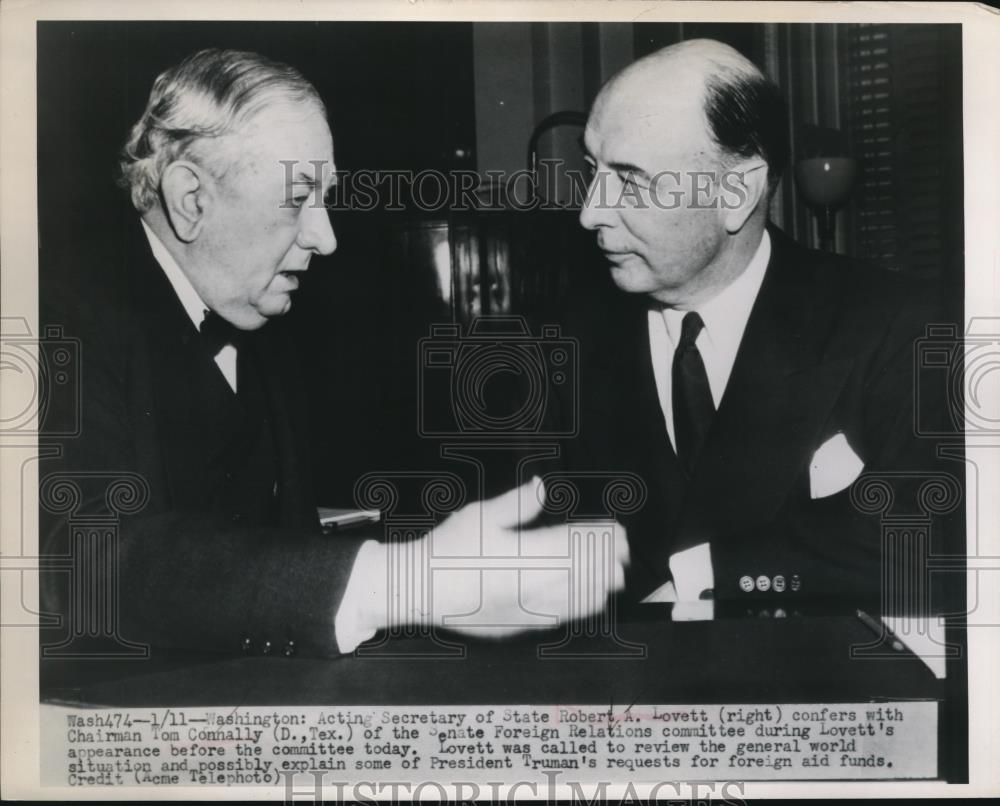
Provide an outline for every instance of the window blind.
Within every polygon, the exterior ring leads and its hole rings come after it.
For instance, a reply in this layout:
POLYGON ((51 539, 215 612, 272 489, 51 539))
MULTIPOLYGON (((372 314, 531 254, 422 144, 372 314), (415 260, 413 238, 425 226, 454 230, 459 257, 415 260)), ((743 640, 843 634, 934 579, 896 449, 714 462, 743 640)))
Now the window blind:
POLYGON ((851 24, 842 38, 849 134, 859 165, 859 177, 852 204, 855 254, 889 267, 922 276, 939 277, 952 268, 951 263, 960 259, 962 204, 960 29, 956 26, 926 25, 851 24))

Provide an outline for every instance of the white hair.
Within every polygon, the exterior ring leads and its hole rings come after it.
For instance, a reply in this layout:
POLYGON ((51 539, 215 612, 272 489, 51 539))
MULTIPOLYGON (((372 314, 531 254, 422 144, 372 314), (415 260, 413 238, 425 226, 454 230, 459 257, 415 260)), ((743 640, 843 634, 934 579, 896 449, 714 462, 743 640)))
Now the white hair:
POLYGON ((312 102, 325 118, 326 109, 314 87, 293 67, 250 52, 207 48, 189 56, 157 77, 142 115, 132 128, 120 155, 118 184, 129 191, 133 205, 140 213, 148 210, 157 201, 161 179, 166 166, 180 159, 203 160, 205 143, 234 132, 265 107, 276 102, 312 102))

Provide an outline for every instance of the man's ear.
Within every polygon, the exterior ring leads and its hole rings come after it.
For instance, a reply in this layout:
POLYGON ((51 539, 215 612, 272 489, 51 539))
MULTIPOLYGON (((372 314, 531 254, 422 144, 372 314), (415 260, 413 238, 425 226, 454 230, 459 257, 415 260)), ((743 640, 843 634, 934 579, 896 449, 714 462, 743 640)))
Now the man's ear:
POLYGON ((759 206, 767 204, 768 178, 767 162, 758 159, 741 163, 733 167, 723 176, 720 203, 723 219, 727 232, 734 234, 740 231, 750 217, 759 206))
POLYGON ((190 243, 198 237, 204 221, 205 205, 207 198, 206 176, 199 166, 189 161, 176 161, 167 166, 161 179, 161 192, 165 214, 177 237, 185 243, 190 243))

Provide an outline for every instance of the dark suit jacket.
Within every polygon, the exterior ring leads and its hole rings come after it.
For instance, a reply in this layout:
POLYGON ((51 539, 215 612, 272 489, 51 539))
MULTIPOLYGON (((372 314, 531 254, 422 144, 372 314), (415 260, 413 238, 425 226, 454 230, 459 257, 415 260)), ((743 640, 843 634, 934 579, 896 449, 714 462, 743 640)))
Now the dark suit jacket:
MULTIPOLYGON (((137 220, 116 239, 90 244, 70 258, 77 281, 42 282, 43 322, 62 325, 66 338, 79 339, 81 398, 79 437, 62 440, 63 455, 59 463, 46 463, 41 477, 44 553, 53 557, 69 555, 71 522, 108 512, 106 492, 109 475, 124 475, 148 501, 137 513, 121 515, 117 540, 118 629, 125 640, 157 646, 239 651, 283 653, 290 645, 297 654, 337 654, 333 619, 361 540, 372 535, 323 536, 317 520, 308 454, 307 418, 295 353, 279 320, 251 334, 240 348, 240 360, 256 357, 274 453, 266 474, 254 469, 252 445, 260 429, 232 392, 152 254, 137 220), (70 512, 49 513, 45 482, 66 475, 81 492, 81 503, 70 512)), ((42 609, 78 619, 67 607, 68 573, 47 573, 42 580, 42 609)))
MULTIPOLYGON (((619 294, 582 305, 567 321, 567 334, 578 340, 580 356, 579 434, 563 443, 562 465, 570 471, 636 472, 648 486, 648 500, 637 514, 626 519, 632 560, 628 590, 641 598, 669 578, 669 555, 706 541, 711 545, 716 598, 749 601, 766 595, 789 601, 822 596, 877 601, 881 591, 883 551, 879 516, 863 513, 852 503, 850 488, 816 501, 810 498, 809 464, 817 448, 841 431, 870 473, 934 471, 933 444, 914 436, 914 341, 929 323, 942 321, 926 294, 900 276, 799 247, 776 229, 771 229, 772 255, 722 400, 692 478, 684 479, 669 440, 654 383, 648 336, 646 298, 619 294), (746 580, 781 577, 783 591, 745 591, 746 580)), ((564 397, 558 406, 564 421, 572 402, 564 397)), ((908 495, 894 478, 900 500, 908 495)))

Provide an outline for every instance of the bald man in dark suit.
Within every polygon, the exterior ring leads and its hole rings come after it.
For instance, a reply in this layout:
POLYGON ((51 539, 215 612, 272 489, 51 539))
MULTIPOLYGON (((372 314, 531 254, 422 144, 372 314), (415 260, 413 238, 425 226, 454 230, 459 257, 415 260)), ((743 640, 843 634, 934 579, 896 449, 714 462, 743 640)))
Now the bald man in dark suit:
POLYGON ((596 238, 620 294, 588 300, 567 315, 567 330, 580 344, 580 400, 562 400, 564 413, 579 405, 580 434, 564 443, 562 465, 570 469, 637 472, 649 486, 645 506, 627 523, 633 561, 628 584, 630 595, 689 603, 728 600, 750 604, 765 598, 779 604, 826 599, 856 603, 913 597, 906 587, 925 584, 920 575, 894 591, 885 590, 880 520, 857 505, 851 486, 864 474, 891 475, 901 496, 935 471, 934 446, 916 436, 914 418, 914 345, 929 323, 941 321, 934 299, 918 283, 850 260, 804 249, 768 223, 768 206, 788 156, 787 124, 779 90, 746 58, 718 41, 694 40, 666 48, 627 67, 603 87, 589 116, 583 142, 594 175, 579 220, 596 238))

